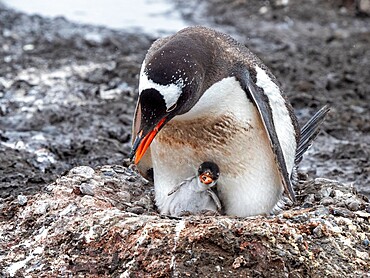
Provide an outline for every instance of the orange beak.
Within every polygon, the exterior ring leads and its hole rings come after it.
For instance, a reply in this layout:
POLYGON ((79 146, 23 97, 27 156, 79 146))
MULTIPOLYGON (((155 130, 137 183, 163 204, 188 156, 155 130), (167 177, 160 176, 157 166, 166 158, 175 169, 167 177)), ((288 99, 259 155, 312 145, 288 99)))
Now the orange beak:
POLYGON ((206 172, 202 174, 199 177, 199 178, 202 183, 207 185, 212 183, 215 180, 211 177, 213 176, 208 172, 206 172))
POLYGON ((166 118, 163 118, 155 127, 152 131, 150 131, 143 139, 142 136, 143 131, 142 130, 139 132, 137 137, 133 146, 133 150, 135 153, 135 159, 133 163, 138 164, 153 140, 158 132, 165 122, 166 118), (134 146, 138 145, 137 148, 134 146))

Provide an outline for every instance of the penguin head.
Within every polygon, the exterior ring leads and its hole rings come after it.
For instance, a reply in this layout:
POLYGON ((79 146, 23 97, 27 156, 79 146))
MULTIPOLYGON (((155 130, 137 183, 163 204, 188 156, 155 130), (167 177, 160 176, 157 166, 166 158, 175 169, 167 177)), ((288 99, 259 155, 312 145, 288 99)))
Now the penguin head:
POLYGON ((203 162, 198 169, 198 176, 200 183, 207 186, 208 188, 213 186, 217 183, 220 173, 218 165, 212 162, 203 162))
POLYGON ((165 124, 177 115, 183 114, 189 111, 201 97, 202 91, 201 86, 205 73, 201 64, 198 59, 190 54, 198 51, 189 51, 188 48, 177 45, 169 44, 147 57, 142 66, 139 83, 139 96, 136 108, 133 126, 133 146, 130 154, 130 158, 135 157, 134 164, 138 164, 156 135, 165 124))

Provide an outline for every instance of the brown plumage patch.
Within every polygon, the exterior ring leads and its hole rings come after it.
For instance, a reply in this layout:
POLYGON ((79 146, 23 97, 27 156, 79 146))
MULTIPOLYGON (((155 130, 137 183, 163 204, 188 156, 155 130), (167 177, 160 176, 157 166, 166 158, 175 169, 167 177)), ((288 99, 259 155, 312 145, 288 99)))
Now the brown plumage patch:
POLYGON ((269 146, 268 137, 260 120, 249 123, 248 121, 240 122, 231 114, 224 114, 226 115, 216 117, 200 118, 192 120, 171 121, 159 132, 154 140, 162 146, 156 150, 156 155, 162 160, 166 160, 170 159, 170 163, 177 162, 173 165, 186 165, 193 164, 198 165, 205 161, 212 161, 218 165, 222 174, 220 178, 227 177, 238 177, 244 174, 247 169, 255 167, 253 160, 248 158, 248 154, 257 150, 250 150, 260 146, 267 146, 261 150, 268 160, 273 158, 272 150, 269 146), (255 137, 259 138, 259 142, 256 146, 252 141, 255 137), (191 148, 191 152, 186 151, 191 148))
POLYGON ((219 117, 199 118, 194 120, 182 121, 176 121, 174 120, 166 124, 166 125, 157 135, 156 140, 160 143, 175 147, 187 146, 195 150, 203 150, 204 148, 217 149, 224 145, 235 136, 239 134, 247 131, 252 127, 249 125, 242 126, 230 115, 224 115, 219 117))

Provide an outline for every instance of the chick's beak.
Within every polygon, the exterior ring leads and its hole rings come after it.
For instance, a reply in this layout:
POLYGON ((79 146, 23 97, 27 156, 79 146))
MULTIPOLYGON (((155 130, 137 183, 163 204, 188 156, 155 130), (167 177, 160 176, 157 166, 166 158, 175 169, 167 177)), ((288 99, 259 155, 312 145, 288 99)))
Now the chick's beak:
POLYGON ((211 173, 207 172, 204 173, 199 176, 200 181, 205 184, 208 185, 212 183, 213 181, 214 183, 214 180, 211 173))
POLYGON ((158 132, 164 124, 167 118, 163 118, 152 130, 145 135, 143 135, 143 129, 138 133, 133 144, 132 150, 130 154, 130 158, 133 158, 135 155, 134 164, 138 164, 145 153, 158 132))

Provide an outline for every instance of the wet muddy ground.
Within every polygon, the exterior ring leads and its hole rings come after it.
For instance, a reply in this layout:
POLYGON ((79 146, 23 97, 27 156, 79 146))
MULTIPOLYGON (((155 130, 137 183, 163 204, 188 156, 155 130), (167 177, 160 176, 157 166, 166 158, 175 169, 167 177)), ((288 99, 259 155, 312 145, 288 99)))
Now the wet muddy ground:
MULTIPOLYGON (((62 18, 50 19, 25 15, 0 5, 0 197, 10 199, 19 194, 33 194, 74 166, 83 165, 93 166, 108 164, 120 164, 128 154, 130 146, 130 128, 137 90, 139 68, 147 50, 155 38, 150 35, 111 30, 100 27, 73 24, 62 18)), ((329 178, 352 184, 362 192, 369 195, 370 147, 370 17, 357 12, 351 1, 292 1, 282 5, 283 1, 223 1, 219 0, 178 2, 177 6, 190 25, 199 24, 210 26, 229 33, 250 48, 271 68, 289 97, 302 123, 324 104, 329 103, 332 109, 314 146, 305 157, 300 169, 311 177, 329 178)))

